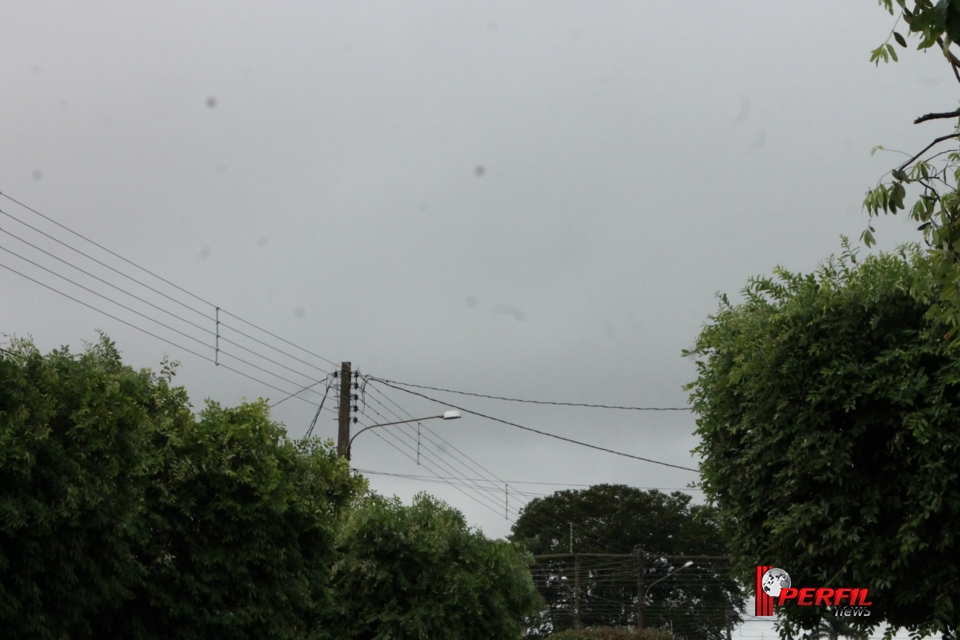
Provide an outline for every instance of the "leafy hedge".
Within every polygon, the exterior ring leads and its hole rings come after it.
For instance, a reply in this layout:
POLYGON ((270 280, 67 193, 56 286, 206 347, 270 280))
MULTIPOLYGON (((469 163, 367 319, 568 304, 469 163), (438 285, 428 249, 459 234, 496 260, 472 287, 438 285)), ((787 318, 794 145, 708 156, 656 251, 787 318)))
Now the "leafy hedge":
POLYGON ((672 640, 672 636, 668 631, 647 628, 636 630, 630 630, 620 627, 592 627, 578 630, 570 629, 551 635, 550 640, 672 640))

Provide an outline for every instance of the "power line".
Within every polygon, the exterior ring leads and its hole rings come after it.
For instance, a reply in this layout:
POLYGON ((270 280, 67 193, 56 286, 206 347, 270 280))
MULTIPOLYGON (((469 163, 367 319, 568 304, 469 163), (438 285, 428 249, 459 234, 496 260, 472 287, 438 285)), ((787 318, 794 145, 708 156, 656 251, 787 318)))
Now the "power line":
MULTIPOLYGON (((332 375, 326 379, 327 384, 324 395, 310 424, 305 434, 304 439, 309 438, 312 434, 330 390, 331 386, 331 381, 332 375)), ((271 408, 288 399, 297 395, 299 392, 292 394, 272 405, 271 408)))
MULTIPOLYGON (((469 463, 463 462, 470 470, 482 477, 486 474, 492 477, 495 481, 485 480, 492 484, 494 483, 502 485, 506 483, 491 471, 462 451, 450 442, 422 423, 418 423, 418 427, 437 437, 442 442, 450 448, 464 457, 469 463)), ((371 387, 371 391, 378 394, 402 412, 407 413, 408 417, 413 418, 388 396, 378 389, 371 387)), ((380 404, 374 397, 372 399, 380 404)), ((363 388, 366 389, 366 383, 363 388)), ((455 458, 457 456, 450 456, 455 458)))
MULTIPOLYGON (((298 375, 309 378, 310 376, 265 356, 234 341, 163 308, 91 273, 74 264, 43 249, 7 230, 0 229, 4 233, 26 245, 126 295, 212 336, 217 336, 221 340, 260 358, 298 375)), ((0 247, 1 249, 54 275, 66 279, 62 276, 4 247, 0 247)), ((115 304, 122 305, 96 292, 68 279, 68 281, 115 304)), ((320 369, 309 363, 305 363, 314 368, 320 369)), ((5 212, 0 210, 5 215, 10 215, 5 212)), ((317 382, 309 386, 314 386, 317 382)), ((124 307, 136 313, 131 309, 124 307)))
POLYGON ((100 244, 32 208, 24 203, 0 191, 0 195, 63 229, 140 270, 154 277, 201 302, 213 307, 217 306, 201 297, 185 289, 124 257, 100 244))
MULTIPOLYGON (((53 241, 99 265, 163 297, 206 319, 211 322, 215 322, 216 318, 205 313, 172 297, 161 291, 101 261, 94 257, 24 221, 6 211, 0 209, 0 214, 5 216, 41 235, 53 241)), ((229 329, 255 342, 324 373, 328 372, 307 361, 297 357, 252 336, 247 333, 229 325, 221 321, 218 326, 229 329)), ((223 309, 218 310, 232 317, 237 317, 223 309)), ((5 232, 23 242, 27 242, 7 231, 5 232)), ((53 255, 31 244, 31 246, 52 256, 53 255)), ((250 325, 270 335, 274 335, 267 331, 260 329, 254 325, 250 325)), ((331 362, 320 356, 314 356, 328 362, 331 362)), ((82 270, 70 263, 66 263, 79 270, 82 270)), ((236 318, 242 322, 251 324, 240 318, 236 318)), ((306 352, 315 355, 300 347, 296 347, 306 352)), ((282 338, 274 336, 283 341, 288 342, 282 338)))
MULTIPOLYGON (((255 329, 273 337, 297 349, 336 367, 336 363, 277 335, 234 314, 197 295, 115 252, 46 215, 5 193, 0 192, 1 196, 15 203, 23 208, 89 243, 130 265, 199 301, 255 329)), ((87 255, 75 248, 45 233, 7 213, 2 212, 6 215, 65 246, 80 253, 104 266, 133 280, 142 286, 146 287, 157 293, 210 319, 206 314, 167 295, 87 255)), ((239 330, 232 329, 243 335, 239 330)))
POLYGON ((456 394, 495 400, 532 404, 607 409, 641 411, 690 411, 691 407, 647 407, 625 406, 549 401, 544 401, 504 397, 454 390, 395 381, 372 377, 371 379, 391 384, 456 394))
MULTIPOLYGON (((53 287, 20 272, 0 262, 0 267, 24 278, 77 303, 152 337, 209 362, 215 363, 215 360, 149 331, 80 300, 53 287)), ((287 393, 287 391, 220 362, 221 367, 282 393, 287 393)), ((309 404, 314 405, 308 400, 295 396, 300 400, 309 404)))
MULTIPOLYGON (((305 391, 310 390, 314 387, 329 380, 332 374, 328 374, 326 378, 312 383, 303 387, 298 390, 275 402, 270 405, 271 409, 276 406, 305 391)), ((324 399, 326 396, 325 392, 324 399)), ((329 391, 329 384, 328 389, 329 391)))
MULTIPOLYGON (((490 507, 488 502, 478 500, 477 498, 467 495, 484 506, 498 514, 499 512, 499 499, 501 491, 499 487, 485 487, 475 484, 473 480, 462 474, 448 479, 444 479, 440 481, 453 487, 462 486, 470 489, 479 494, 497 506, 496 508, 490 507), (467 481, 468 485, 449 481, 452 480, 459 481, 467 481)), ((591 536, 583 536, 587 539, 608 547, 617 546, 616 543, 591 536)), ((448 469, 453 468, 432 455, 428 445, 427 450, 423 455, 429 460, 434 460, 448 469)), ((503 504, 508 514, 512 514, 515 518, 521 516, 521 510, 516 507, 510 507, 506 504, 503 504)), ((406 432, 405 428, 412 428, 411 425, 396 426, 396 428, 412 442, 413 440, 413 435, 406 432)), ((529 520, 540 526, 550 526, 550 523, 527 514, 529 520)), ((374 398, 372 398, 375 402, 396 418, 401 418, 398 414, 378 401, 374 398)), ((380 391, 376 391, 381 395, 388 400, 402 412, 408 415, 411 415, 380 391)), ((395 446, 391 444, 391 446, 399 451, 409 459, 414 460, 413 456, 402 451, 395 446)), ((429 467, 427 468, 438 481, 442 477, 429 467)), ((388 419, 371 406, 371 408, 374 412, 383 419, 388 419)), ((498 482, 485 478, 481 481, 493 484, 498 484, 498 482)), ((403 443, 411 452, 415 450, 412 445, 403 443)), ((397 436, 386 430, 387 435, 396 438, 397 436)), ((522 494, 527 495, 527 492, 518 492, 522 494)), ((466 454, 462 454, 469 459, 471 459, 466 454)), ((473 462, 484 468, 474 461, 473 462)))
MULTIPOLYGON (((601 535, 594 535, 578 530, 578 538, 597 545, 601 548, 614 549, 622 551, 631 551, 622 544, 609 539, 601 535)), ((492 485, 509 484, 465 454, 462 454, 469 460, 491 475, 496 480, 491 480, 481 472, 474 471, 480 475, 483 481, 492 485)), ((555 523, 529 513, 524 512, 522 515, 530 522, 545 529, 550 529, 558 525, 555 523)), ((381 390, 370 386, 369 389, 381 396, 409 418, 413 419, 412 415, 401 407, 381 390)), ((401 418, 396 412, 385 406, 373 397, 370 398, 376 402, 397 419, 401 418)), ((521 509, 508 509, 508 513, 513 511, 518 519, 521 515, 521 509)), ((486 488, 492 495, 495 491, 499 493, 499 488, 486 488)), ((445 443, 459 452, 463 453, 447 441, 440 438, 445 443)), ((367 380, 364 380, 363 390, 368 389, 367 380)), ((465 479, 465 475, 461 474, 458 480, 465 479)), ((408 436, 412 441, 412 435, 408 436)), ((373 409, 379 415, 383 416, 373 409)), ((412 460, 412 456, 408 456, 412 460)))
POLYGON ((417 392, 394 385, 382 379, 370 377, 370 380, 413 395, 429 400, 438 404, 444 404, 464 412, 520 429, 574 444, 620 456, 668 467, 699 473, 698 469, 691 468, 646 458, 606 448, 528 427, 494 417, 438 400, 417 392))
MULTIPOLYGON (((504 494, 504 507, 507 514, 512 514, 514 518, 518 518, 522 515, 522 510, 526 505, 521 508, 515 506, 511 508, 506 501, 506 488, 509 483, 498 478, 494 473, 490 471, 461 451, 452 444, 421 424, 420 426, 425 430, 435 435, 445 444, 462 455, 468 460, 491 475, 495 480, 490 479, 469 464, 464 465, 482 477, 480 479, 470 478, 464 474, 449 479, 455 481, 484 482, 494 486, 486 487, 473 484, 467 485, 473 488, 483 490, 487 492, 496 499, 498 500, 502 491, 504 494), (503 485, 503 489, 499 488, 503 485)), ((618 547, 618 543, 595 536, 580 534, 583 538, 607 548, 618 547)), ((528 513, 524 515, 529 521, 535 524, 546 528, 554 525, 543 519, 528 513)), ((412 416, 395 402, 380 390, 370 387, 370 389, 383 397, 405 414, 412 418, 412 416)), ((395 417, 400 417, 397 413, 386 407, 375 398, 370 398, 375 402, 395 417)), ((529 492, 515 491, 511 495, 521 495, 525 497, 540 497, 529 492)), ((455 461, 464 462, 455 455, 453 455, 455 461)), ((412 441, 414 437, 404 432, 412 441)), ((428 438, 429 442, 437 443, 428 438)), ((412 429, 411 424, 406 426, 412 429)), ((377 414, 381 414, 374 409, 377 414)), ((413 450, 412 445, 409 449, 413 450)), ((443 451, 449 455, 449 452, 443 451)))
MULTIPOLYGON (((447 482, 450 486, 487 509, 499 515, 499 508, 494 508, 488 503, 475 496, 468 493, 462 488, 447 482)), ((374 431, 374 434, 403 455, 413 461, 416 459, 387 440, 384 434, 374 431)), ((438 477, 441 477, 433 469, 431 465, 421 463, 422 466, 438 477)), ((397 436, 388 430, 383 433, 398 439, 397 436)))
MULTIPOLYGON (((458 472, 452 465, 443 461, 437 456, 433 455, 429 448, 430 447, 426 447, 426 452, 420 451, 422 458, 429 459, 442 468, 446 468, 447 472, 457 474, 458 472)), ((499 514, 499 502, 491 499, 489 495, 491 489, 472 483, 468 483, 473 491, 497 505, 495 512, 499 514)), ((407 437, 411 441, 416 442, 411 434, 408 434, 406 430, 410 425, 394 425, 395 429, 407 437)), ((385 421, 389 420, 375 409, 371 407, 369 408, 385 421)), ((403 444, 413 452, 418 450, 409 444, 403 444)), ((460 480, 465 481, 466 475, 460 474, 460 480)), ((431 468, 430 471, 439 477, 439 475, 431 468)), ((385 433, 392 433, 392 431, 388 431, 385 433)))
MULTIPOLYGON (((74 281, 12 251, 4 247, 0 247, 0 249, 17 257, 24 261, 37 267, 70 283, 122 308, 159 325, 182 336, 199 343, 204 346, 209 347, 205 342, 186 333, 148 316, 74 281)), ((291 384, 297 383, 271 371, 242 359, 221 349, 220 352, 242 363, 271 375, 291 384)), ((214 363, 220 365, 218 361, 214 363)))
MULTIPOLYGON (((531 481, 505 480, 501 482, 512 485, 540 485, 570 487, 591 487, 601 483, 587 484, 563 483, 531 481)), ((401 474, 361 469, 355 469, 358 471, 369 474, 391 476, 399 477, 409 479, 414 479, 427 478, 427 476, 422 476, 407 474, 401 474)), ((651 487, 632 487, 637 489, 646 490, 675 491, 702 491, 699 489, 687 487, 683 488, 651 487)), ((473 478, 471 480, 480 481, 483 479, 473 478)))

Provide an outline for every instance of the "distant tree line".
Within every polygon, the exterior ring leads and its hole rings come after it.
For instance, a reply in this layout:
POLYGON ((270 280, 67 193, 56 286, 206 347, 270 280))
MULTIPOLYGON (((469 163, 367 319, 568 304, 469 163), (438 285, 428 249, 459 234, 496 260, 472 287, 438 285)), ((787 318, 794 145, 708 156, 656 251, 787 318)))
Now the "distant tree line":
POLYGON ((513 527, 511 538, 535 554, 534 580, 548 606, 528 625, 528 637, 629 638, 623 628, 670 629, 679 640, 723 640, 728 629, 741 621, 744 604, 743 592, 729 565, 728 548, 722 539, 716 511, 710 506, 693 504, 690 496, 680 492, 646 491, 624 485, 599 485, 580 490, 563 490, 527 503, 513 527))

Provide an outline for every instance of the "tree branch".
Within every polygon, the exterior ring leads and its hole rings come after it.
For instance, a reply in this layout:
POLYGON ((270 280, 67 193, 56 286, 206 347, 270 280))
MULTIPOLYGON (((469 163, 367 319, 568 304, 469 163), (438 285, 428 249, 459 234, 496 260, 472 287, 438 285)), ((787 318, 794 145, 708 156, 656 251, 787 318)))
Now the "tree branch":
POLYGON ((927 121, 937 119, 943 119, 956 117, 960 117, 960 109, 950 112, 941 112, 929 113, 915 119, 914 124, 918 124, 927 121))
POLYGON ((958 82, 960 82, 960 71, 957 70, 960 68, 960 60, 949 49, 945 48, 942 38, 938 38, 937 42, 940 46, 945 56, 949 60, 951 67, 958 82))
POLYGON ((902 170, 916 160, 934 146, 943 141, 954 138, 960 138, 960 133, 956 133, 947 135, 937 138, 933 141, 917 154, 898 167, 898 170, 902 170))

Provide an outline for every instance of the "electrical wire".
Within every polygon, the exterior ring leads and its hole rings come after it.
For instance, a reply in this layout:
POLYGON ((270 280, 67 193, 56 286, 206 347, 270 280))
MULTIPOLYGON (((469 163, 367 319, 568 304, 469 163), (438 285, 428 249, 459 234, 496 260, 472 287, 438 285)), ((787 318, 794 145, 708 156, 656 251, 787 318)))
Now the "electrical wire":
POLYGON ((390 380, 374 377, 370 379, 402 386, 443 392, 488 399, 512 402, 545 405, 621 410, 644 411, 690 411, 691 407, 651 407, 623 406, 566 402, 546 401, 512 398, 447 389, 390 380))
MULTIPOLYGON (((631 549, 627 549, 619 543, 602 536, 585 534, 580 532, 579 539, 598 545, 600 548, 615 549, 622 551, 632 551, 631 549)), ((492 476, 493 480, 479 472, 481 481, 500 486, 510 484, 487 469, 458 449, 451 443, 444 439, 440 438, 446 445, 459 452, 472 462, 492 476)), ((523 514, 522 509, 516 509, 516 517, 524 516, 528 522, 548 529, 557 526, 556 523, 545 520, 530 513, 523 514)), ((389 402, 408 417, 412 419, 412 415, 401 407, 380 389, 369 385, 369 389, 389 402)), ((386 407, 387 411, 400 420, 400 415, 386 407)), ((371 396, 372 400, 383 406, 375 397, 371 396)), ((368 388, 365 379, 364 388, 368 388)), ((424 426, 425 430, 432 432, 424 426)), ((490 489, 492 490, 499 491, 499 489, 490 489)))
MULTIPOLYGON (((619 543, 608 539, 602 536, 585 534, 581 531, 578 539, 597 545, 601 548, 614 549, 622 551, 631 551, 619 543)), ((556 524, 529 513, 523 514, 520 509, 515 509, 516 517, 524 516, 531 524, 549 529, 554 528, 556 524)), ((381 390, 370 387, 370 389, 391 403, 400 411, 413 419, 412 415, 401 407, 381 390)), ((494 474, 488 471, 494 478, 494 481, 480 474, 484 481, 490 484, 507 484, 494 474)), ((402 417, 389 408, 384 409, 398 420, 402 417)), ((383 406, 376 398, 370 397, 379 405, 383 406)), ((465 475, 461 475, 458 479, 462 479, 465 475)), ((508 509, 508 513, 512 510, 508 509)))
MULTIPOLYGON (((216 322, 216 318, 194 308, 107 264, 39 229, 4 210, 0 209, 0 213, 41 235, 71 250, 113 272, 197 314, 211 322, 216 322)), ((324 373, 329 373, 319 367, 256 338, 224 322, 219 322, 219 326, 230 330, 255 342, 324 373)), ((222 313, 235 317, 224 309, 218 309, 222 313)), ((248 324, 245 320, 238 318, 237 319, 248 324)), ((268 332, 261 330, 268 334, 273 335, 268 332)), ((321 356, 316 356, 323 360, 321 356)))
MULTIPOLYGON (((86 236, 74 230, 5 193, 0 192, 1 196, 42 218, 145 273, 157 279, 199 301, 249 326, 329 364, 337 367, 336 363, 277 335, 239 316, 228 311, 149 270, 100 244, 86 236)), ((6 212, 2 213, 7 216, 60 244, 83 255, 99 264, 128 278, 164 297, 201 315, 210 320, 215 320, 200 311, 118 270, 90 256, 70 245, 42 231, 6 212)), ((272 346, 257 340, 263 345, 283 353, 289 357, 296 358, 272 346)), ((230 328, 238 333, 251 339, 256 340, 237 329, 230 328)))
MULTIPOLYGON (((312 434, 320 414, 331 387, 329 376, 328 379, 324 396, 305 434, 304 439, 310 438, 312 434)), ((272 407, 298 394, 293 394, 270 406, 272 407)))
MULTIPOLYGON (((159 325, 182 336, 199 343, 204 346, 212 349, 212 347, 199 339, 131 308, 72 280, 10 250, 0 245, 0 250, 7 252, 34 266, 39 268, 97 296, 122 308, 159 325)), ((220 353, 286 382, 293 384, 297 383, 271 371, 242 359, 221 349, 220 353)))
MULTIPOLYGON (((491 507, 488 503, 467 492, 462 488, 451 484, 450 486, 487 509, 499 515, 499 509, 491 507)), ((374 430, 373 433, 387 444, 412 461, 416 461, 416 459, 386 439, 385 435, 374 430)), ((421 463, 424 468, 440 477, 440 475, 435 472, 429 464, 421 463)), ((397 437, 389 431, 384 431, 386 435, 391 435, 395 438, 397 437)))
MULTIPOLYGON (((305 391, 309 390, 313 387, 325 382, 329 382, 329 381, 333 374, 329 374, 326 378, 312 383, 303 387, 298 390, 275 402, 270 405, 271 409, 276 406, 305 391)), ((327 387, 327 393, 329 390, 329 383, 327 387)), ((326 391, 323 398, 326 399, 326 391)))
MULTIPOLYGON (((559 483, 553 482, 526 481, 512 480, 504 480, 503 483, 512 485, 511 487, 518 485, 539 485, 569 487, 592 487, 601 483, 587 484, 559 483)), ((367 474, 391 476, 415 480, 428 477, 415 475, 392 473, 370 470, 356 469, 367 474)), ((630 487, 635 489, 646 490, 673 491, 701 491, 700 489, 692 488, 640 487, 630 487)), ((472 480, 478 481, 482 481, 482 479, 472 478, 472 480)), ((536 494, 539 495, 553 495, 551 494, 536 494)))
MULTIPOLYGON (((419 429, 435 436, 449 447, 454 449, 470 462, 468 463, 460 462, 465 464, 472 471, 483 477, 483 471, 488 474, 494 479, 484 478, 488 483, 502 485, 505 483, 494 474, 474 460, 469 457, 433 431, 421 423, 416 423, 419 429), (477 470, 478 466, 481 471, 477 470)), ((370 389, 390 403, 410 419, 415 419, 411 415, 381 391, 372 388, 370 389)), ((399 419, 401 416, 382 403, 376 398, 371 396, 371 399, 379 405, 386 411, 399 419)), ((431 439, 428 434, 427 439, 435 445, 438 444, 431 439)))
POLYGON ((589 448, 620 456, 668 467, 699 473, 698 469, 691 468, 642 457, 606 448, 521 425, 461 407, 435 399, 415 391, 391 384, 379 378, 371 378, 371 382, 376 382, 406 393, 421 397, 438 404, 443 404, 473 415, 548 437, 589 448))
MULTIPOLYGON (((298 375, 309 378, 310 376, 265 356, 206 328, 148 301, 73 264, 37 246, 9 231, 0 228, 0 231, 66 265, 116 290, 195 328, 212 336, 218 336, 220 340, 233 345, 249 353, 298 375)), ((7 249, 0 247, 0 248, 55 275, 62 276, 7 249)), ((90 292, 100 295, 88 288, 90 292)), ((1 209, 0 213, 4 213, 1 209)))
MULTIPOLYGON (((216 364, 213 358, 208 357, 149 331, 80 300, 55 288, 18 271, 0 262, 0 267, 9 271, 64 297, 123 324, 206 361, 216 364)), ((257 378, 223 363, 219 363, 219 366, 267 387, 287 394, 287 391, 257 378)), ((297 399, 312 405, 313 403, 297 395, 297 399)))
MULTIPOLYGON (((500 514, 499 507, 499 503, 490 498, 488 490, 478 485, 474 485, 470 487, 473 492, 484 500, 483 504, 496 513, 500 514), (497 505, 494 509, 490 504, 497 505)), ((446 468, 447 473, 457 474, 457 470, 441 460, 429 452, 429 447, 426 454, 421 450, 421 458, 429 460, 441 468, 446 468)), ((407 436, 410 440, 415 441, 403 428, 409 425, 392 425, 390 429, 383 432, 393 435, 399 439, 393 432, 394 429, 399 432, 407 436)), ((390 420, 371 407, 370 409, 384 421, 389 422, 390 420)), ((414 447, 402 441, 399 441, 405 446, 413 452, 417 451, 414 447)), ((427 469, 439 477, 441 476, 432 468, 427 467, 427 469)), ((425 466, 422 460, 420 466, 425 466)), ((412 456, 407 455, 412 459, 412 456)))
MULTIPOLYGON (((441 447, 430 436, 431 434, 466 459, 466 461, 456 455, 447 454, 451 457, 457 460, 471 471, 483 477, 484 471, 494 479, 485 478, 486 481, 492 484, 505 485, 506 483, 490 471, 461 451, 434 431, 421 423, 418 423, 418 427, 423 431, 427 432, 427 439, 439 448, 441 447)), ((371 389, 390 402, 404 413, 407 413, 379 390, 371 389)), ((373 400, 389 411, 389 409, 375 398, 372 397, 373 400)))
MULTIPOLYGON (((506 502, 507 494, 505 483, 498 478, 494 480, 485 477, 481 480, 490 484, 494 484, 498 485, 497 487, 485 487, 472 484, 476 479, 470 479, 471 483, 469 486, 487 491, 498 499, 501 491, 503 491, 506 502), (500 489, 499 486, 504 484, 504 489, 500 489)), ((581 535, 581 538, 585 539, 591 542, 607 548, 616 547, 618 543, 608 540, 604 540, 595 536, 581 535)), ((531 522, 538 526, 550 527, 554 524, 541 519, 531 514, 526 514, 527 522, 531 522)), ((505 502, 506 515, 513 514, 517 518, 521 516, 523 512, 523 507, 511 507, 505 502)), ((404 410, 381 391, 377 390, 376 392, 388 400, 402 412, 411 417, 409 413, 404 410)), ((383 408, 395 417, 399 419, 401 416, 387 407, 383 408)), ((454 478, 456 480, 462 480, 467 477, 463 474, 454 478)), ((375 398, 370 398, 375 402, 382 407, 384 406, 375 398)), ((486 469, 474 461, 464 454, 463 455, 482 468, 486 469)), ((453 445, 444 440, 442 441, 458 451, 453 445)), ((514 491, 514 495, 527 493, 514 491)), ((413 442, 413 435, 408 436, 413 442)), ((409 449, 413 450, 412 445, 409 449)), ((495 474, 490 473, 496 478, 495 474)), ((455 460, 457 456, 453 456, 455 460)), ((378 415, 382 415, 377 412, 378 415)))

